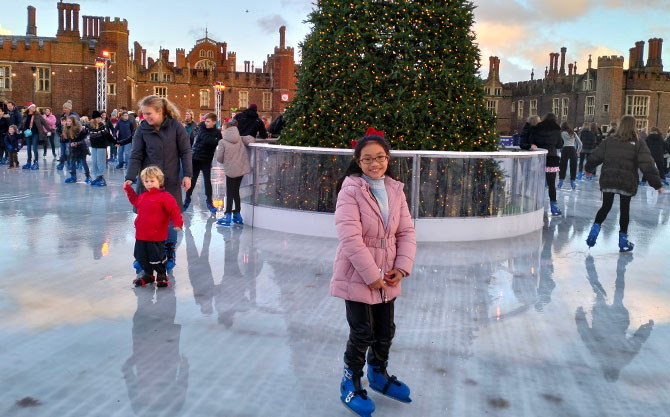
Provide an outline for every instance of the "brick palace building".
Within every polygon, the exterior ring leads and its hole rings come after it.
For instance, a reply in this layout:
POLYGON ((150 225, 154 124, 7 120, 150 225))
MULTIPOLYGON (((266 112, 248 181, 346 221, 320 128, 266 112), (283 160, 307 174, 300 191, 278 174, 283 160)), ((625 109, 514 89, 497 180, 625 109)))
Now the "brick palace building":
POLYGON ((36 9, 29 5, 26 36, 0 36, 0 102, 11 100, 22 106, 34 101, 38 107, 51 107, 58 114, 66 100, 73 100, 73 110, 83 115, 90 115, 96 106, 96 75, 95 62, 105 49, 110 52, 107 92, 108 110, 123 106, 134 110, 138 100, 147 95, 154 94, 166 97, 175 103, 182 112, 191 108, 197 117, 214 110, 214 86, 217 82, 225 85, 221 98, 222 115, 227 116, 233 111, 245 109, 249 103, 257 103, 259 115, 272 119, 282 112, 285 105, 294 95, 296 82, 295 75, 294 49, 285 45, 285 26, 279 29, 279 45, 260 68, 256 68, 248 61, 244 61, 244 72, 236 71, 236 53, 228 51, 227 43, 210 39, 207 35, 198 41, 187 54, 185 49, 177 49, 175 59, 171 61, 169 50, 160 50, 158 59, 149 58, 139 42, 135 42, 130 51, 128 23, 126 19, 92 16, 79 16, 80 5, 61 2, 57 3, 58 29, 55 37, 37 36, 36 9))
POLYGON ((502 135, 520 131, 529 115, 544 115, 550 112, 555 113, 560 121, 567 121, 570 126, 577 127, 594 121, 605 130, 624 115, 630 114, 636 117, 638 128, 658 127, 664 133, 670 125, 670 72, 663 72, 662 58, 662 39, 653 38, 648 41, 649 52, 646 65, 644 61, 644 41, 637 42, 630 52, 628 69, 624 69, 624 58, 620 56, 605 56, 597 58, 597 68, 593 68, 590 57, 584 73, 578 73, 577 63, 569 63, 566 70, 566 48, 561 48, 561 53, 549 53, 550 60, 543 79, 535 79, 533 72, 529 81, 502 83, 499 76, 499 57, 490 57, 488 78, 483 81, 487 100, 487 107, 498 116, 498 130, 502 135))

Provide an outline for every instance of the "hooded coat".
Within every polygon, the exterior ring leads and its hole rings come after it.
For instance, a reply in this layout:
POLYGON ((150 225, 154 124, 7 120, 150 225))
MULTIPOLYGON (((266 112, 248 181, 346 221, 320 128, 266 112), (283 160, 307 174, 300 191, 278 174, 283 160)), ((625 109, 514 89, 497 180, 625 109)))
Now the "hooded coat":
POLYGON ((230 126, 224 131, 223 136, 216 149, 216 153, 215 157, 218 163, 223 163, 225 175, 232 178, 241 177, 251 171, 246 145, 255 141, 255 137, 251 136, 240 136, 238 128, 234 126, 230 126))
MULTIPOLYGON (((125 180, 134 180, 142 169, 151 165, 157 165, 163 172, 165 177, 164 182, 165 191, 169 192, 175 199, 179 207, 183 207, 181 187, 180 161, 184 177, 192 177, 192 153, 188 134, 180 122, 170 117, 164 119, 158 131, 145 120, 141 122, 134 135, 125 180)), ((138 194, 146 191, 142 184, 138 182, 138 194)))
POLYGON ((563 143, 560 126, 556 122, 550 121, 542 121, 536 125, 535 129, 532 130, 529 139, 530 145, 535 145, 539 148, 547 149, 548 153, 546 163, 547 167, 555 167, 559 166, 560 158, 557 151, 563 147, 563 143))
POLYGON ((267 138, 268 134, 263 121, 259 117, 257 111, 252 109, 247 109, 241 113, 236 115, 234 118, 238 123, 239 135, 244 136, 249 135, 254 137, 267 138))
POLYGON ((618 136, 612 136, 602 142, 590 155, 585 168, 586 172, 594 173, 597 166, 603 164, 600 176, 600 189, 604 192, 617 192, 632 196, 636 194, 638 186, 638 168, 643 172, 651 187, 658 189, 662 187, 658 170, 645 141, 621 141, 618 136))
POLYGON ((416 248, 415 230, 403 190, 404 184, 388 177, 384 179, 389 202, 388 227, 384 227, 382 215, 377 202, 371 192, 368 183, 360 176, 351 176, 345 178, 338 196, 335 214, 335 227, 340 241, 336 254, 330 288, 330 295, 348 300, 370 304, 377 304, 395 299, 401 294, 401 282, 395 287, 387 286, 386 291, 373 290, 368 287, 382 276, 380 271, 387 272, 393 269, 399 269, 410 275, 412 270, 416 248))

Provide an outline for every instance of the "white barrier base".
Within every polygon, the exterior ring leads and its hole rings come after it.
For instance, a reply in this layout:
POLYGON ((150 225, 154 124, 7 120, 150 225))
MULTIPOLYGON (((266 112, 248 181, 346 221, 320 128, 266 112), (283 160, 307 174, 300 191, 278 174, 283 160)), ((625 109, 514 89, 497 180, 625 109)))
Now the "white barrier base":
MULTIPOLYGON (((538 210, 534 212, 514 216, 494 217, 444 218, 437 219, 423 218, 415 220, 416 236, 418 242, 456 242, 501 239, 523 235, 541 229, 543 225, 543 218, 544 210, 538 210)), ((242 207, 242 213, 245 223, 259 228, 282 232, 311 236, 331 238, 337 238, 334 225, 334 218, 333 214, 255 206, 243 202, 242 207)))

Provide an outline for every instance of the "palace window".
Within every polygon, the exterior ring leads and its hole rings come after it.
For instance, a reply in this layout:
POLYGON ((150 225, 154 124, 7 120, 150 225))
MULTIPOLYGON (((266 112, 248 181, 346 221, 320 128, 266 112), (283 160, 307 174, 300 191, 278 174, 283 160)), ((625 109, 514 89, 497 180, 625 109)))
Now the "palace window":
POLYGON ((497 115, 498 105, 498 100, 488 100, 487 103, 487 110, 489 110, 493 115, 497 115))
POLYGON ((561 110, 561 118, 564 119, 568 117, 568 108, 569 100, 568 98, 564 98, 562 99, 561 110))
POLYGON ((158 73, 156 72, 152 73, 150 73, 150 81, 152 81, 157 82, 159 79, 158 73))
POLYGON ((636 120, 636 127, 639 129, 646 128, 648 127, 649 105, 649 96, 644 96, 630 95, 626 97, 626 114, 634 116, 636 120))
POLYGON ((586 99, 585 112, 585 116, 594 116, 595 114, 595 96, 587 96, 586 99))
POLYGON ((209 90, 203 89, 201 90, 200 91, 200 106, 201 108, 205 108, 209 107, 210 95, 210 94, 209 90))
POLYGON ((206 56, 206 52, 205 50, 201 50, 199 54, 201 58, 205 58, 206 56))
POLYGON ((163 82, 171 82, 171 74, 168 74, 164 73, 163 76, 163 82))
POLYGON ((263 95, 263 107, 262 107, 264 111, 268 111, 272 109, 272 93, 270 92, 264 92, 263 95))
POLYGON ((107 86, 107 94, 110 95, 116 95, 116 83, 108 83, 107 86))
POLYGON ((529 115, 533 116, 538 114, 537 104, 537 100, 530 100, 530 104, 529 115))
POLYGON ((214 58, 214 52, 212 51, 208 51, 207 55, 209 59, 210 58, 214 58))
POLYGON ((493 93, 497 96, 503 95, 502 94, 502 89, 501 87, 497 87, 496 89, 495 87, 495 92, 493 93))
POLYGON ((167 98, 167 87, 154 87, 154 95, 164 98, 167 98))
POLYGON ((110 54, 109 58, 111 63, 116 63, 116 52, 110 52, 110 54))
POLYGON ((552 113, 555 115, 559 115, 560 105, 560 99, 558 98, 553 98, 552 103, 552 113))
POLYGON ((586 92, 587 91, 593 90, 593 79, 588 79, 583 81, 583 88, 586 92))
POLYGON ((238 107, 241 108, 247 108, 248 106, 248 92, 244 91, 240 91, 239 94, 239 102, 238 107))
POLYGON ((10 90, 11 84, 10 79, 11 81, 11 67, 9 66, 0 66, 0 90, 10 90))
POLYGON ((631 115, 637 118, 640 117, 648 117, 649 113, 649 96, 626 96, 626 114, 631 115))
POLYGON ((524 116, 524 102, 523 100, 519 100, 518 102, 517 111, 517 116, 518 120, 523 120, 524 116))
POLYGON ((484 91, 485 95, 490 95, 491 90, 490 87, 484 87, 484 91))
POLYGON ((37 91, 42 92, 50 92, 50 84, 51 72, 50 68, 46 67, 38 67, 36 73, 37 91))

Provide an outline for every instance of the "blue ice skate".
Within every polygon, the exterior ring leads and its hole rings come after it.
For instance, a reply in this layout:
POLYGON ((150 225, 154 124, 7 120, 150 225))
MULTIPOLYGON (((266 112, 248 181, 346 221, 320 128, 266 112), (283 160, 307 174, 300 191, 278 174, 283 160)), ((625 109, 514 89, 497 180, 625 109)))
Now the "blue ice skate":
POLYGON ((166 266, 167 273, 171 273, 176 264, 176 260, 175 259, 176 255, 175 250, 175 244, 171 242, 169 242, 165 244, 166 266))
POLYGON ((243 224, 243 219, 240 213, 233 213, 232 218, 232 222, 236 224, 243 224))
POLYGON ((135 270, 136 274, 138 274, 143 271, 142 267, 138 261, 136 259, 133 263, 133 267, 135 270))
POLYGON ((218 225, 229 226, 231 225, 231 215, 230 213, 226 213, 223 217, 216 221, 218 225))
POLYGON ((557 186, 558 189, 562 189, 563 184, 564 180, 561 179, 560 178, 558 183, 557 186))
POLYGON ((620 252, 629 252, 633 250, 634 246, 634 244, 628 240, 627 234, 619 232, 619 244, 620 252))
POLYGON ((389 397, 402 402, 409 403, 412 401, 410 397, 410 390, 408 386, 393 375, 389 376, 384 366, 373 366, 368 364, 367 376, 368 378, 370 389, 371 389, 389 397))
POLYGON ((592 226, 592 227, 586 240, 586 242, 589 247, 593 247, 596 243, 597 238, 599 234, 601 228, 600 224, 596 223, 595 222, 592 226))
POLYGON ((562 215, 562 211, 558 209, 557 202, 550 202, 551 216, 554 217, 558 217, 562 215))
POLYGON ((340 387, 341 396, 340 398, 344 406, 346 407, 355 414, 361 417, 370 417, 375 409, 374 403, 372 401, 367 395, 366 390, 362 389, 360 380, 362 376, 362 372, 354 374, 354 372, 345 367, 344 369, 344 373, 340 387))

